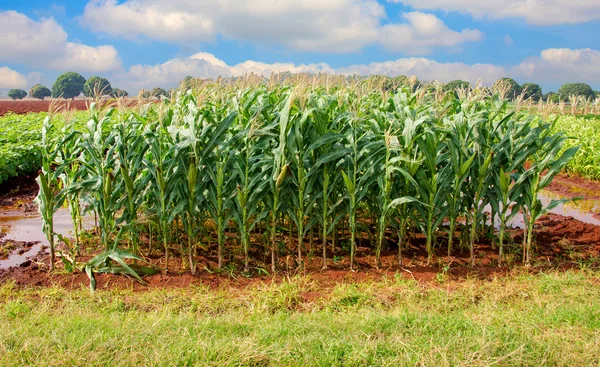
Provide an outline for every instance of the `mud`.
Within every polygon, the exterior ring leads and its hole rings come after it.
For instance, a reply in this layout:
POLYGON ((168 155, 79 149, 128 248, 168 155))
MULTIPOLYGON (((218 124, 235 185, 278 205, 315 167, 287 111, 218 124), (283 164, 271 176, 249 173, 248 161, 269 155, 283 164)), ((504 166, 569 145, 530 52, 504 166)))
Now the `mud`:
POLYGON ((559 174, 554 178, 552 182, 547 188, 547 190, 564 197, 572 198, 575 197, 580 197, 585 200, 600 200, 600 181, 593 181, 581 177, 563 174, 559 174))

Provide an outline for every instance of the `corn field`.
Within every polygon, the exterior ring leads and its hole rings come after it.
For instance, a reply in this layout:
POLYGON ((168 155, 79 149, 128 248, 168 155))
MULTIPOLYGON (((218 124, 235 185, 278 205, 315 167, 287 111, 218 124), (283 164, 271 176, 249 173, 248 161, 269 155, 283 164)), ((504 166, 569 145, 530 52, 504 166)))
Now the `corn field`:
MULTIPOLYGON (((65 125, 55 139, 47 136, 54 129, 51 115, 44 121, 43 166, 38 179, 40 190, 38 201, 45 223, 44 228, 51 244, 55 242, 51 215, 62 206, 68 207, 76 224, 74 241, 65 241, 65 249, 58 254, 70 269, 76 268, 80 251, 80 224, 84 215, 93 215, 102 252, 82 265, 93 280, 94 272, 126 272, 136 277, 152 269, 140 265, 148 254, 162 254, 166 270, 175 257, 192 273, 206 264, 198 264, 198 255, 215 247, 218 267, 235 266, 246 272, 262 264, 276 272, 284 258, 293 258, 294 266, 301 270, 308 255, 322 257, 322 268, 330 266, 335 249, 345 237, 351 271, 357 268, 356 251, 359 238, 368 238, 376 257, 374 266, 381 266, 381 251, 396 248, 398 265, 403 267, 403 252, 417 233, 424 236, 428 264, 441 253, 451 256, 459 251, 468 251, 474 264, 477 241, 491 233, 501 263, 504 259, 510 219, 522 212, 526 222, 522 245, 516 249, 525 263, 530 263, 535 242, 534 221, 562 201, 555 200, 546 208, 537 197, 576 152, 578 147, 562 149, 567 137, 553 131, 553 124, 536 115, 517 111, 497 95, 490 95, 479 89, 463 93, 443 93, 438 89, 399 88, 395 93, 361 83, 350 86, 294 85, 264 85, 242 86, 209 83, 180 94, 170 102, 131 108, 90 108, 88 126, 81 131, 65 125)), ((56 257, 52 245, 52 265, 56 257)))

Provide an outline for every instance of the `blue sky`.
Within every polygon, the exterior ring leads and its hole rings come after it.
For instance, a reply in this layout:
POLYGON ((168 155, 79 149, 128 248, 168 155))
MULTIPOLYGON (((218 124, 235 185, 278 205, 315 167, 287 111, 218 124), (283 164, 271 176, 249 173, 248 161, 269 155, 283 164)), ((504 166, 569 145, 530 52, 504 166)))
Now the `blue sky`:
POLYGON ((0 48, 5 51, 0 56, 0 90, 15 87, 27 89, 34 83, 41 82, 50 86, 58 74, 67 71, 77 71, 86 77, 97 75, 108 77, 112 84, 135 93, 141 88, 174 87, 183 76, 209 77, 236 75, 252 72, 268 75, 273 71, 318 72, 400 75, 415 75, 422 80, 439 80, 445 82, 460 78, 474 83, 479 79, 489 85, 501 76, 510 76, 522 82, 540 83, 545 91, 555 90, 565 82, 587 82, 597 91, 600 87, 600 0, 508 0, 502 1, 446 0, 247 0, 161 1, 157 0, 29 1, 16 2, 0 0, 0 48))

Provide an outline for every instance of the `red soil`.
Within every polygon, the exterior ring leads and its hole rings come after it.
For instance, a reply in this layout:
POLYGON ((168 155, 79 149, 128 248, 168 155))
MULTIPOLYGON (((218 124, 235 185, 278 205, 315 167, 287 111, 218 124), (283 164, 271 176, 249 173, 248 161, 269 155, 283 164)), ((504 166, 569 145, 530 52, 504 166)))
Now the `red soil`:
MULTIPOLYGON (((32 112, 48 112, 50 105, 53 101, 51 100, 28 100, 4 100, 0 101, 0 117, 10 112, 17 114, 24 114, 32 112)), ((63 100, 53 103, 57 103, 61 106, 68 106, 69 109, 84 110, 88 108, 89 101, 79 99, 75 100, 63 100)))
MULTIPOLYGON (((0 117, 8 113, 21 114, 44 112, 49 110, 51 103, 56 104, 55 109, 61 109, 65 108, 69 110, 87 110, 91 101, 90 99, 58 100, 46 99, 44 100, 28 99, 22 100, 0 100, 0 117)), ((132 105, 138 103, 138 98, 131 98, 126 100, 126 105, 132 105)), ((106 103, 110 103, 110 100, 106 100, 106 103)))
MULTIPOLYGON (((332 287, 340 283, 352 283, 375 279, 400 277, 434 285, 441 274, 443 278, 458 280, 468 278, 489 279, 507 274, 514 268, 520 268, 520 257, 516 255, 512 257, 510 266, 499 267, 497 251, 487 239, 483 239, 476 244, 476 266, 470 267, 468 250, 457 249, 448 258, 444 235, 440 235, 436 256, 432 265, 427 266, 423 235, 416 235, 411 241, 412 246, 404 251, 404 261, 402 269, 397 263, 395 243, 389 241, 389 249, 382 254, 382 266, 379 270, 374 267, 375 261, 374 250, 369 244, 368 237, 358 238, 357 259, 358 271, 350 273, 347 251, 338 247, 333 254, 328 248, 328 270, 321 270, 321 249, 318 239, 314 239, 314 256, 305 256, 305 269, 301 274, 308 274, 311 280, 325 287, 332 287)), ((239 287, 282 280, 297 274, 294 256, 280 257, 278 265, 279 271, 274 275, 264 275, 259 269, 270 269, 268 256, 261 250, 254 249, 251 255, 254 268, 252 277, 241 276, 239 255, 232 249, 227 253, 234 253, 235 270, 230 273, 224 270, 216 272, 216 245, 197 252, 198 273, 193 275, 182 268, 182 261, 178 249, 172 249, 169 264, 169 273, 145 277, 146 284, 140 284, 129 277, 106 274, 97 275, 97 288, 124 288, 138 290, 145 290, 153 288, 179 288, 194 285, 205 285, 211 288, 228 287, 239 287)), ((600 226, 584 223, 570 217, 552 214, 542 218, 536 225, 537 244, 533 267, 523 270, 534 272, 546 269, 562 269, 576 267, 582 263, 592 267, 600 267, 600 226)), ((89 281, 85 273, 68 274, 57 272, 52 273, 47 271, 48 255, 40 254, 20 266, 0 271, 0 282, 13 281, 19 286, 44 286, 57 285, 67 288, 88 287, 89 281)), ((29 179, 12 180, 0 187, 0 204, 6 207, 0 211, 8 210, 26 212, 31 210, 31 199, 36 193, 29 179), (7 192, 8 185, 14 188, 7 192)), ((584 187, 589 190, 588 197, 600 196, 600 184, 577 178, 562 176, 549 189, 564 194, 573 193, 564 187, 584 187)), ((521 230, 513 230, 509 236, 507 253, 512 253, 521 246, 523 234, 521 230)), ((162 254, 156 253, 146 259, 163 270, 165 266, 162 254)), ((305 294, 307 299, 319 296, 312 294, 305 294)), ((286 237, 287 247, 294 247, 286 237)), ((90 257, 84 257, 79 261, 85 261, 90 257)), ((308 237, 304 243, 308 248, 308 237)))

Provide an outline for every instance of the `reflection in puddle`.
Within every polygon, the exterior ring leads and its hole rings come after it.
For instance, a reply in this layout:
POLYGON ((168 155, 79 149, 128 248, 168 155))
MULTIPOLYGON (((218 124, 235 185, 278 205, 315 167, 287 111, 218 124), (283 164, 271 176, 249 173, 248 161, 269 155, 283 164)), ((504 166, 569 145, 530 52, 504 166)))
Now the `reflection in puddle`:
MULTIPOLYGON (((42 221, 41 217, 37 212, 30 215, 0 215, 0 232, 6 235, 3 239, 7 240, 27 242, 37 242, 25 252, 21 254, 13 253, 5 260, 0 260, 0 269, 4 269, 13 266, 17 266, 25 262, 29 258, 37 255, 43 246, 48 246, 49 244, 42 230, 42 221)), ((67 209, 60 209, 54 216, 54 231, 64 236, 72 237, 73 226, 71 217, 67 209)))

